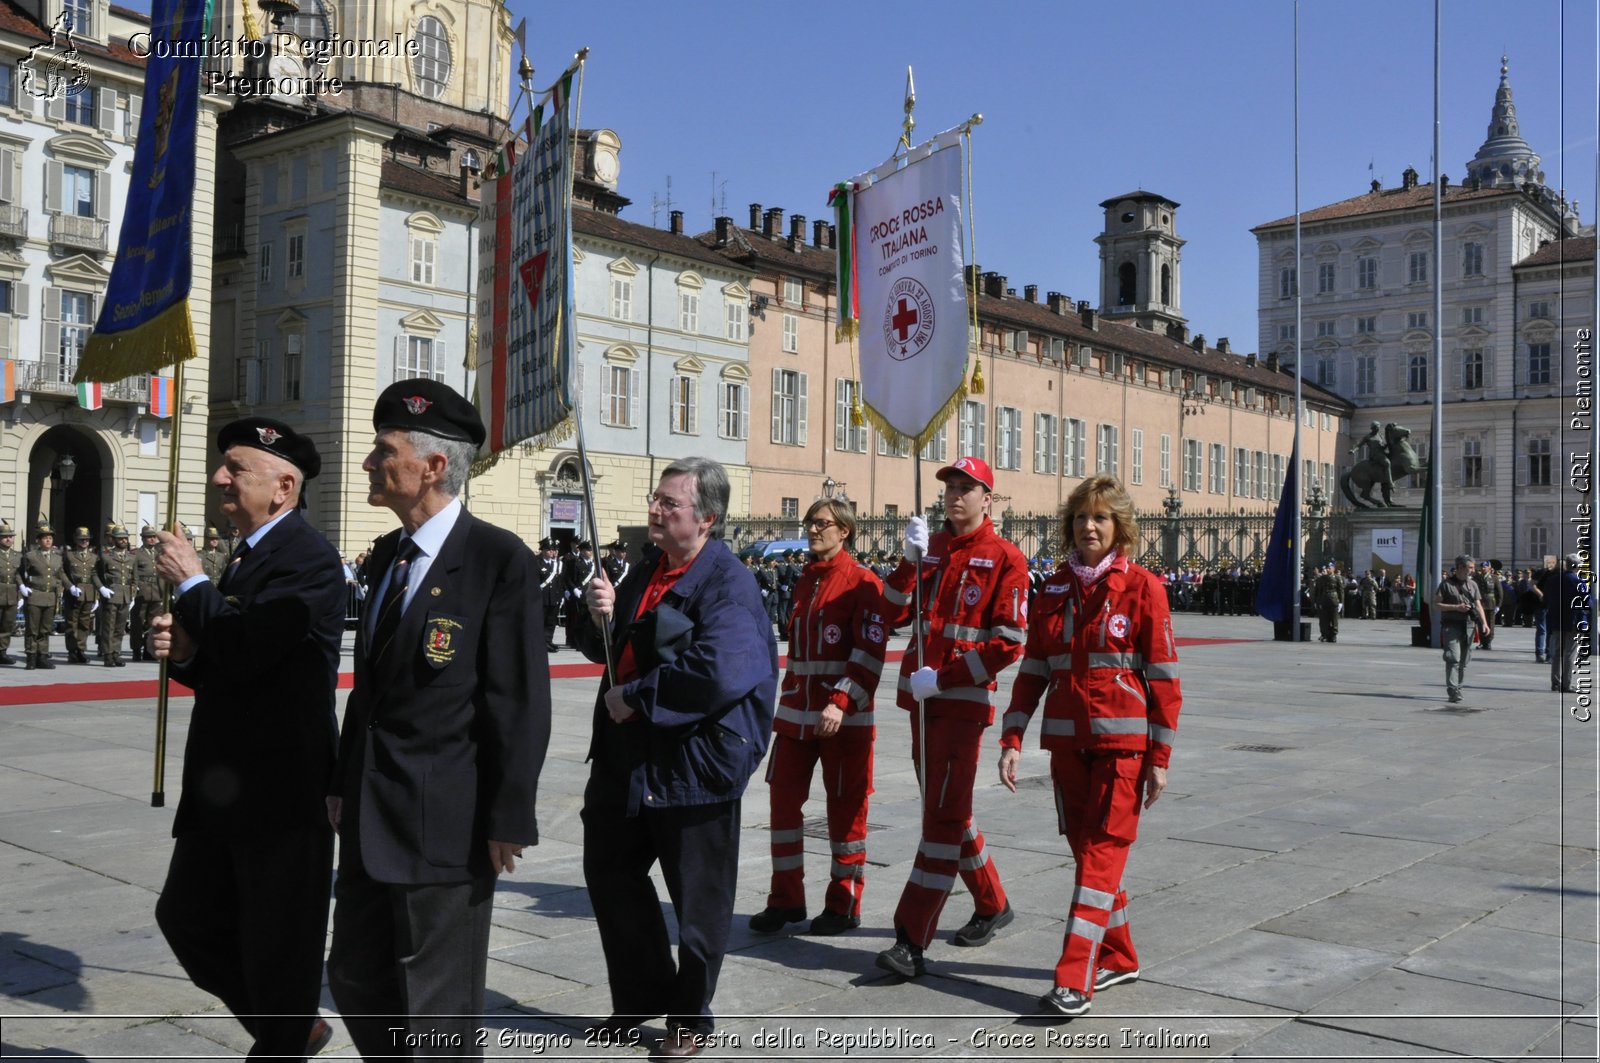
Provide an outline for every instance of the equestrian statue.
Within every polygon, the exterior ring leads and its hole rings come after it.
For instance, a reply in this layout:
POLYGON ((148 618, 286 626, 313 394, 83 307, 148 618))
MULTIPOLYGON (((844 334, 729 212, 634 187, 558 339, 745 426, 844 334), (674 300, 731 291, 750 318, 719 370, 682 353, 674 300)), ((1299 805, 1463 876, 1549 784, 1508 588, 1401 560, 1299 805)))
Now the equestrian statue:
POLYGON ((1364 450, 1366 457, 1340 478, 1341 489, 1353 505, 1359 508, 1398 508, 1392 497, 1393 484, 1397 479, 1426 469, 1409 441, 1410 429, 1391 423, 1373 421, 1368 435, 1351 447, 1351 455, 1364 450), (1381 487, 1382 501, 1372 497, 1373 487, 1381 487))

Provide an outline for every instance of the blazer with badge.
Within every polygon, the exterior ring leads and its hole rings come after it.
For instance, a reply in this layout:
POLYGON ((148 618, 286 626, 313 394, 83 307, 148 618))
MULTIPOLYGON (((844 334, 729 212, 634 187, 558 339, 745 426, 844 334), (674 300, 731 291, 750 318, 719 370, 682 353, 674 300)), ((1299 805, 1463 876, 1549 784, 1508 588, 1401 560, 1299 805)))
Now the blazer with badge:
MULTIPOLYGON (((596 702, 589 758, 593 763, 590 792, 604 779, 605 800, 621 802, 630 817, 643 808, 681 807, 737 799, 764 755, 771 732, 778 673, 776 642, 754 576, 719 538, 708 541, 654 610, 634 619, 658 563, 654 553, 635 566, 616 591, 612 625, 613 658, 625 642, 631 644, 640 678, 623 685, 624 699, 640 716, 622 724, 612 722, 603 704, 610 682, 602 681, 596 702)), ((582 627, 578 646, 591 661, 604 661, 600 632, 590 623, 582 627)))
POLYGON ((341 832, 344 849, 355 848, 368 876, 382 883, 419 885, 459 882, 491 875, 486 842, 537 843, 536 790, 550 735, 550 692, 535 555, 514 534, 479 520, 463 509, 402 614, 393 643, 375 666, 368 658, 369 609, 381 607, 377 596, 399 545, 399 529, 376 541, 368 565, 371 587, 357 631, 354 686, 344 717, 335 795, 343 798, 341 832))
POLYGON ((337 733, 335 690, 346 597, 338 552, 295 511, 290 511, 242 558, 224 589, 204 580, 173 601, 173 614, 197 646, 193 658, 171 668, 172 675, 197 693, 184 757, 182 793, 173 826, 174 837, 192 831, 222 830, 237 838, 279 830, 326 827, 325 798, 334 762, 337 733))

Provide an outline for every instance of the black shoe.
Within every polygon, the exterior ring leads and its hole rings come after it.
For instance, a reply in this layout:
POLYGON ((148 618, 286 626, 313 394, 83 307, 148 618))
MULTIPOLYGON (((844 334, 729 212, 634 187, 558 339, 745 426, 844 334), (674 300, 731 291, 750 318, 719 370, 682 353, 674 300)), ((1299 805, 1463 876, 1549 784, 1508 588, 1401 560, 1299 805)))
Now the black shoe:
POLYGON ((101 660, 104 667, 115 667, 116 661, 112 658, 106 657, 101 660))
POLYGON ((826 910, 812 921, 809 930, 810 934, 816 936, 832 936, 860 927, 860 918, 826 910))
POLYGON ((0 653, 0 665, 10 665, 15 663, 15 659, 8 653, 0 653))
POLYGON ((116 667, 125 667, 125 662, 120 656, 116 656, 111 659, 116 667))
POLYGON ((1008 900, 1005 908, 1001 911, 988 916, 981 916, 975 913, 966 924, 955 932, 951 942, 956 946, 974 947, 985 945, 993 938, 996 931, 1014 921, 1014 912, 1008 900))
POLYGON ((38 665, 38 659, 37 655, 29 654, 27 658, 25 666, 27 670, 34 670, 38 665))
POLYGON ((1088 1013, 1091 1007, 1091 1000, 1078 990, 1062 987, 1056 987, 1040 998, 1038 1003, 1042 1011, 1066 1016, 1070 1018, 1078 1017, 1088 1013))
POLYGON ((903 932, 897 932, 901 937, 894 946, 879 953, 876 958, 876 966, 909 979, 920 977, 927 972, 922 949, 903 937, 903 932))
POLYGON ((331 1026, 323 1018, 319 1017, 314 1020, 309 1035, 305 1053, 307 1057, 316 1055, 330 1043, 333 1033, 331 1026))
POLYGON ((787 924, 804 921, 806 917, 806 911, 803 907, 795 908, 774 908, 769 906, 749 920, 749 928, 757 933, 770 934, 781 932, 787 924))
POLYGON ((55 668, 55 664, 49 654, 42 654, 39 659, 39 668, 49 670, 55 668))

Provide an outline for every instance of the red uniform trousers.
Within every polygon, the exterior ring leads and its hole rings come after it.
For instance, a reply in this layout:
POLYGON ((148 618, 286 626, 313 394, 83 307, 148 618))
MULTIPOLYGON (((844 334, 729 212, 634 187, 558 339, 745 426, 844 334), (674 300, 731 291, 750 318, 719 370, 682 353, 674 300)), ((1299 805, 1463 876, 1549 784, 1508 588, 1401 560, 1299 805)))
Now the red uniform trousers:
MULTIPOLYGON (((897 907, 894 922, 917 946, 927 949, 937 931, 940 914, 958 873, 972 896, 977 915, 994 916, 1005 908, 1008 901, 998 872, 985 850, 984 839, 972 820, 972 797, 983 732, 987 725, 975 720, 945 717, 928 720, 927 779, 924 783, 922 834, 912 870, 897 907)), ((920 736, 916 711, 911 713, 912 757, 920 772, 920 736)))
POLYGON ((1051 768, 1061 832, 1067 838, 1076 862, 1075 887, 1061 956, 1056 966, 1055 985, 1092 995, 1096 967, 1122 971, 1138 969, 1139 964, 1127 922, 1126 909, 1128 898, 1121 885, 1129 851, 1138 829, 1140 806, 1139 780, 1144 758, 1143 752, 1052 751, 1051 768))
POLYGON ((808 798, 814 766, 821 760, 832 860, 823 908, 828 911, 859 918, 865 870, 868 798, 871 793, 874 728, 843 726, 834 737, 797 739, 780 733, 774 735, 767 769, 771 808, 771 855, 773 870, 767 906, 774 908, 805 908, 804 847, 802 807, 808 798))

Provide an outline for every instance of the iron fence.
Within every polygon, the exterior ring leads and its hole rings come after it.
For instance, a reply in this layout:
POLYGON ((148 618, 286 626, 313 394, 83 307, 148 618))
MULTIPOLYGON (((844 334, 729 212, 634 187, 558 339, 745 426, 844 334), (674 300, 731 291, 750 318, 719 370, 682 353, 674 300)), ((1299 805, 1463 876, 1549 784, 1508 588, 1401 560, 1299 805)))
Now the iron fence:
MULTIPOLYGON (((1263 564, 1274 521, 1273 513, 1232 513, 1211 510, 1170 516, 1164 512, 1138 515, 1140 538, 1137 561, 1149 568, 1231 569, 1258 570, 1263 564)), ((1065 552, 1058 513, 1019 513, 1007 510, 995 518, 1001 535, 1017 544, 1028 558, 1060 558, 1065 552)), ((1327 516, 1303 518, 1307 562, 1349 557, 1348 515, 1340 511, 1327 516)), ((750 544, 774 540, 803 540, 805 536, 799 517, 747 516, 727 519, 728 540, 736 551, 750 544)), ((899 552, 906 516, 859 515, 854 551, 858 555, 882 550, 890 556, 899 552)))

